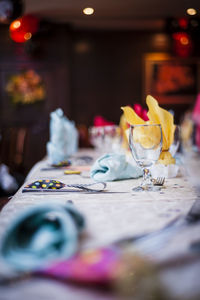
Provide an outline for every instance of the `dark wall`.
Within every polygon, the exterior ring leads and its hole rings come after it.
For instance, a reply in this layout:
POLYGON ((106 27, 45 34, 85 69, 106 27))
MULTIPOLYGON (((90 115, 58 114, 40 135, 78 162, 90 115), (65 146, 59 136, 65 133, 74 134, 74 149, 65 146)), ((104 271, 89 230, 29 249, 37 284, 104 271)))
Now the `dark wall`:
POLYGON ((143 70, 142 66, 143 62, 143 57, 146 52, 151 52, 158 51, 153 44, 152 39, 154 34, 146 32, 75 32, 73 38, 73 57, 72 80, 72 91, 73 105, 72 109, 73 115, 76 121, 82 122, 91 125, 94 115, 100 114, 112 121, 118 122, 121 114, 120 106, 142 101, 142 91, 143 87, 142 74, 143 70))
MULTIPOLYGON (((109 120, 118 123, 121 113, 120 107, 124 105, 132 105, 136 102, 142 103, 145 107, 144 72, 144 58, 145 54, 155 52, 166 52, 172 55, 172 43, 169 35, 163 32, 144 32, 140 31, 114 32, 105 31, 87 32, 76 31, 72 33, 72 54, 71 83, 72 115, 76 122, 81 122, 88 125, 92 124, 94 116, 98 114, 102 115, 109 120)), ((172 108, 175 112, 175 120, 179 123, 182 113, 189 108, 190 104, 182 105, 176 105, 170 104, 170 106, 162 106, 167 109, 172 108)))

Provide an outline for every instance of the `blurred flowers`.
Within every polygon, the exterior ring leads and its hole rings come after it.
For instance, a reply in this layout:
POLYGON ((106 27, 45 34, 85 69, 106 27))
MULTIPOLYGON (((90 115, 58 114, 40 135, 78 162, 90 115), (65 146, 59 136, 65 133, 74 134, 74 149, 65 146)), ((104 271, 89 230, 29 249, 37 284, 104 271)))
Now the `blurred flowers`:
POLYGON ((34 70, 30 69, 31 70, 24 71, 17 74, 13 75, 10 77, 6 86, 6 90, 10 96, 13 103, 17 104, 21 103, 22 104, 31 104, 40 101, 44 100, 46 94, 45 91, 44 84, 40 75, 37 74, 34 70))

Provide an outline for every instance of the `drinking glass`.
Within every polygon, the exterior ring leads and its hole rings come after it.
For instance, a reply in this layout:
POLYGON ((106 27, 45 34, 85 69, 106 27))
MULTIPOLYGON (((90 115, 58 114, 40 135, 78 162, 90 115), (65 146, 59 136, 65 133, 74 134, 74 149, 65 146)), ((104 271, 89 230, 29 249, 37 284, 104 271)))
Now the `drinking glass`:
POLYGON ((120 127, 116 125, 106 125, 108 126, 103 126, 91 127, 89 130, 90 139, 91 143, 99 154, 103 154, 109 152, 120 152, 121 148, 122 136, 120 127))
POLYGON ((151 191, 159 189, 153 185, 151 174, 149 169, 159 158, 162 148, 162 130, 160 124, 154 124, 152 125, 148 124, 143 125, 134 125, 130 126, 129 133, 129 146, 133 157, 135 161, 143 170, 143 179, 139 187, 133 188, 133 191, 142 191, 146 190, 151 191))

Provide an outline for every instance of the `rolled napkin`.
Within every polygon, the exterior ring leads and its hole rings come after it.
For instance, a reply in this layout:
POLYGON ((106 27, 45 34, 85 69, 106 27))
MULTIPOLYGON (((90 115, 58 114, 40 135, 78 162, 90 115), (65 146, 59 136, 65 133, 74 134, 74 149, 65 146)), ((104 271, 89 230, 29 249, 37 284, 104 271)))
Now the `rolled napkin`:
POLYGON ((96 181, 110 181, 126 179, 133 178, 137 178, 141 176, 142 176, 142 171, 139 167, 135 165, 135 166, 131 164, 126 161, 126 156, 123 154, 111 153, 102 156, 97 160, 96 161, 92 167, 90 173, 91 178, 96 181))
POLYGON ((23 271, 32 271, 40 267, 48 265, 50 262, 68 258, 76 253, 78 246, 78 237, 79 233, 84 227, 84 217, 76 210, 72 204, 63 205, 54 203, 49 203, 47 204, 40 204, 26 209, 15 218, 6 231, 3 238, 0 251, 1 258, 5 263, 7 265, 14 270, 23 271))
POLYGON ((51 113, 50 116, 51 116, 50 123, 50 140, 47 144, 47 149, 48 159, 50 164, 59 164, 59 163, 68 159, 70 155, 74 154, 77 151, 78 147, 78 132, 74 124, 74 122, 68 120, 66 116, 64 116, 62 109, 58 108, 58 109, 51 113))

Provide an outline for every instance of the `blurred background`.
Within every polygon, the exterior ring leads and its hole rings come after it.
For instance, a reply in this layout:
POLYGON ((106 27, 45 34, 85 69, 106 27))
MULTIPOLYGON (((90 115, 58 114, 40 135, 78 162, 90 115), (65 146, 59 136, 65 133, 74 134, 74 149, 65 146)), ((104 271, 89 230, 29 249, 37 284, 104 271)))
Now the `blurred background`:
MULTIPOLYGON (((200 87, 200 2, 192 0, 161 1, 157 0, 78 0, 74 1, 60 0, 0 0, 0 156, 0 162, 5 163, 18 177, 20 182, 33 165, 46 155, 46 144, 49 138, 49 118, 51 112, 60 106, 68 118, 74 121, 80 132, 84 135, 88 127, 92 125, 95 116, 100 115, 118 125, 122 113, 120 107, 126 105, 133 105, 138 102, 146 109, 145 99, 147 94, 153 95, 158 101, 162 107, 173 110, 176 124, 179 123, 184 113, 193 107, 200 87)), ((88 139, 80 140, 80 146, 88 146, 88 139)))

